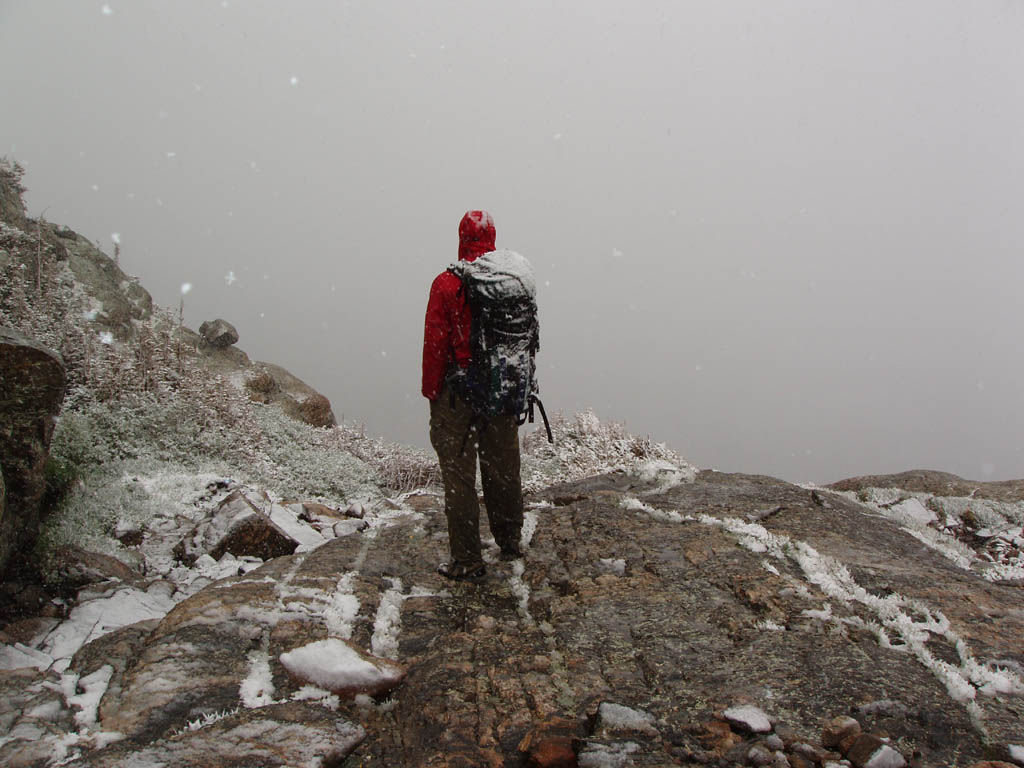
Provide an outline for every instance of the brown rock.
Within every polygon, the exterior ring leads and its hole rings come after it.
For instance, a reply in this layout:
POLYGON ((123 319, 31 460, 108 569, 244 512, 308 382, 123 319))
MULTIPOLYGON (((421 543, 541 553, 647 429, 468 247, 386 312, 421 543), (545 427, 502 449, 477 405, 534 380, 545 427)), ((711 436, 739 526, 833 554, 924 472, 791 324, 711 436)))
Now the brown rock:
POLYGON ((900 768, 906 764, 902 757, 899 753, 877 736, 873 734, 862 733, 854 741, 846 755, 856 768, 900 768))
POLYGON ((823 729, 821 739, 823 746, 827 748, 832 749, 839 747, 843 740, 850 736, 855 736, 861 734, 861 724, 855 719, 848 716, 838 716, 829 721, 823 729))
POLYGON ((575 768, 578 764, 577 756, 580 743, 580 738, 583 734, 583 725, 581 721, 554 716, 542 721, 528 732, 519 743, 518 750, 525 758, 527 766, 531 768, 575 768))
POLYGON ((131 582, 139 578, 140 574, 116 558, 105 554, 89 552, 73 545, 59 548, 55 554, 55 571, 58 579, 65 587, 77 590, 84 586, 112 580, 131 582))
POLYGON ((710 751, 719 756, 723 755, 729 750, 741 742, 742 738, 731 729, 728 723, 720 720, 714 720, 703 724, 703 732, 698 735, 698 739, 706 750, 710 751))
POLYGON ((85 764, 89 768, 127 768, 139 765, 162 765, 186 768, 236 768, 243 765, 270 768, 311 765, 340 766, 366 736, 364 728, 318 705, 299 702, 291 702, 241 711, 198 730, 186 729, 143 746, 126 740, 86 757, 85 764))
POLYGON ((56 417, 62 404, 66 383, 66 374, 63 362, 59 354, 9 328, 0 327, 0 423, 0 452, 4 488, 3 515, 0 519, 0 572, 5 569, 11 556, 17 551, 28 551, 38 534, 41 512, 40 506, 46 486, 45 469, 56 417))
POLYGON ((312 502, 301 502, 303 513, 302 517, 308 521, 314 519, 318 516, 326 517, 332 519, 342 519, 346 517, 345 513, 339 510, 320 503, 312 502))
POLYGON ((57 619, 38 616, 16 621, 6 625, 0 635, 0 642, 8 644, 20 643, 29 647, 35 648, 40 640, 59 623, 57 619))
POLYGON ((984 761, 971 764, 968 768, 1017 768, 1014 764, 1001 761, 984 761))
POLYGON ((236 557, 251 556, 266 560, 293 553, 299 543, 286 533, 239 491, 235 491, 222 501, 212 519, 199 525, 184 539, 174 547, 173 554, 180 561, 191 566, 201 554, 208 554, 216 560, 228 552, 236 557))
POLYGON ((201 324, 199 328, 199 333, 208 344, 216 348, 221 349, 234 345, 239 339, 239 334, 233 325, 227 321, 222 319, 218 319, 211 321, 206 321, 201 324))

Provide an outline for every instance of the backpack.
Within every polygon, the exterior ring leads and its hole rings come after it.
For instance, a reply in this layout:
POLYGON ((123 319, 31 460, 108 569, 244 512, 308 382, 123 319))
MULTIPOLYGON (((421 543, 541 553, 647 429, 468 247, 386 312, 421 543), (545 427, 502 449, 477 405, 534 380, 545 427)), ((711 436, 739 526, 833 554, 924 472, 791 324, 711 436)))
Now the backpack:
POLYGON ((538 403, 544 416, 537 394, 535 355, 539 349, 539 323, 537 315, 535 280, 532 268, 526 258, 512 250, 500 249, 483 254, 473 261, 460 261, 448 269, 460 279, 472 316, 470 339, 471 361, 464 373, 457 371, 451 385, 470 405, 477 420, 485 424, 489 418, 499 415, 516 415, 518 425, 533 420, 533 405, 538 403))

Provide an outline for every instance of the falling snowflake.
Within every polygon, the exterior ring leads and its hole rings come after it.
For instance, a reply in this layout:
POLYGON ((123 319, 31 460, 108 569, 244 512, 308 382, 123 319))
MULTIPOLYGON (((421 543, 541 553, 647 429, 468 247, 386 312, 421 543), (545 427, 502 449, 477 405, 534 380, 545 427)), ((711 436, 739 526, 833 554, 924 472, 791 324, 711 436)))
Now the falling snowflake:
POLYGON ((121 237, 119 232, 115 232, 110 235, 112 241, 115 245, 119 245, 121 242, 121 237))
POLYGON ((111 345, 113 342, 113 335, 110 331, 105 331, 100 333, 99 338, 101 343, 105 345, 111 345))
POLYGON ((177 152, 171 151, 167 151, 166 154, 167 158, 172 158, 176 157, 177 152))
POLYGON ((294 86, 298 84, 299 80, 297 76, 292 76, 290 79, 290 84, 294 86))
POLYGON ((237 279, 233 271, 229 270, 229 272, 225 276, 225 281, 229 286, 233 284, 237 279))
POLYGON ((101 9, 103 15, 109 16, 113 14, 113 10, 109 4, 104 4, 101 9))
POLYGON ((95 191, 99 191, 99 187, 97 184, 93 184, 92 186, 92 190, 95 191))
POLYGON ((181 285, 181 291, 182 295, 187 295, 192 289, 192 283, 186 282, 181 285))

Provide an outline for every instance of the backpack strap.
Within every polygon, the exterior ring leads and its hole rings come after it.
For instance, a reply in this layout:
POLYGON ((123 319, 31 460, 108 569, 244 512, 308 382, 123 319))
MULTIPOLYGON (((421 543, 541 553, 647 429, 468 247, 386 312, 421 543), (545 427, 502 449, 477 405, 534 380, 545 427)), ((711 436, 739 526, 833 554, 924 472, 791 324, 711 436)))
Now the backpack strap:
MULTIPOLYGON (((540 410, 544 425, 546 430, 548 441, 553 444, 553 435, 547 415, 542 402, 535 394, 530 394, 528 401, 529 402, 528 415, 526 418, 530 423, 534 423, 534 405, 536 405, 540 410)), ((520 425, 525 421, 519 421, 520 425)))

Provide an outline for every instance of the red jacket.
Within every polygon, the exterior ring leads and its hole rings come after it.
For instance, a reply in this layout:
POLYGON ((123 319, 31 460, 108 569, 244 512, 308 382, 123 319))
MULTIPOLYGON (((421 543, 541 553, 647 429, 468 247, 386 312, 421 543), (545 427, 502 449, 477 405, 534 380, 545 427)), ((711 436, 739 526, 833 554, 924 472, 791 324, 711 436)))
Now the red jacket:
MULTIPOLYGON (((447 270, 437 276, 431 286, 426 312, 422 367, 422 394, 432 401, 439 396, 450 365, 457 364, 464 368, 468 366, 471 357, 470 340, 471 314, 464 296, 460 291, 461 280, 447 270)), ((485 211, 474 210, 466 213, 459 224, 459 260, 473 261, 481 254, 495 250, 495 229, 492 217, 485 211)))

